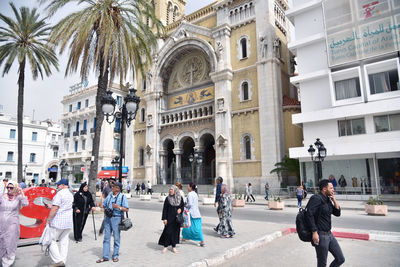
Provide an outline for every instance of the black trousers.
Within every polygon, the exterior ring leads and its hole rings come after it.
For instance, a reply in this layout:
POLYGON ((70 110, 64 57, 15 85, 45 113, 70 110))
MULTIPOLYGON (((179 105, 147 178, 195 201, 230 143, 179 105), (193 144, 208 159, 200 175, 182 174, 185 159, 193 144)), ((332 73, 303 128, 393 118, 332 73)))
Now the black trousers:
POLYGON ((327 233, 319 232, 319 245, 315 246, 315 247, 317 258, 318 263, 317 264, 318 267, 325 267, 327 263, 328 250, 334 257, 334 261, 330 264, 330 267, 337 267, 343 264, 345 261, 341 248, 338 242, 331 232, 327 233))
POLYGON ((78 241, 82 239, 82 233, 87 220, 88 214, 84 214, 83 212, 78 213, 74 212, 73 218, 74 234, 74 238, 77 242, 78 241))

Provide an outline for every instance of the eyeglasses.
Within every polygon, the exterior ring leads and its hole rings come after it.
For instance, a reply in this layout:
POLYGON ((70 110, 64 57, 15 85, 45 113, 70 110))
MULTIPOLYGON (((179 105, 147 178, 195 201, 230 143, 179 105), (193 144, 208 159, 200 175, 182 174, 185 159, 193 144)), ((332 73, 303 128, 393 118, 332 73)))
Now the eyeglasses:
POLYGON ((13 190, 15 188, 13 187, 7 186, 6 188, 10 190, 13 190))

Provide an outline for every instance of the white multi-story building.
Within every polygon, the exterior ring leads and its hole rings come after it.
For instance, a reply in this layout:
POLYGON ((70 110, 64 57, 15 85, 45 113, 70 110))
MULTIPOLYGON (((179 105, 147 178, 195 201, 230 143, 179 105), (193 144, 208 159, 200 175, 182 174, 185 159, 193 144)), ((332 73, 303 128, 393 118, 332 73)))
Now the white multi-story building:
POLYGON ((300 158, 302 179, 312 186, 316 185, 313 167, 308 150, 310 145, 319 137, 327 149, 327 156, 322 165, 323 179, 333 175, 338 182, 342 176, 348 185, 344 188, 336 187, 340 191, 357 194, 399 194, 400 180, 400 96, 399 73, 400 25, 400 2, 395 0, 372 1, 368 0, 296 0, 293 7, 286 13, 295 26, 295 39, 289 46, 297 56, 298 76, 291 78, 292 83, 299 85, 301 100, 301 113, 293 115, 293 123, 303 127, 304 140, 303 147, 290 148, 290 157, 300 158))
MULTIPOLYGON (((79 181, 83 179, 88 180, 89 171, 92 158, 92 144, 96 127, 102 126, 98 163, 99 169, 99 176, 104 177, 113 173, 105 170, 110 170, 112 160, 115 156, 119 156, 120 133, 121 125, 120 120, 116 119, 112 124, 97 122, 95 117, 96 105, 95 107, 96 99, 97 85, 87 87, 80 85, 70 87, 69 95, 65 96, 61 102, 63 106, 62 122, 64 145, 61 159, 68 163, 68 167, 63 170, 63 178, 67 177, 72 181, 79 181), (104 173, 101 173, 102 169, 104 173)), ((133 131, 126 130, 125 153, 125 162, 124 166, 129 166, 132 161, 131 156, 132 139, 133 131)), ((123 99, 127 93, 126 88, 120 89, 119 85, 114 84, 108 89, 113 92, 113 96, 117 101, 117 108, 122 105, 123 99)), ((129 176, 129 168, 124 168, 123 176, 129 176)))
MULTIPOLYGON (((43 179, 47 181, 51 178, 57 178, 61 131, 61 127, 57 124, 49 121, 33 121, 28 117, 24 117, 23 124, 23 175, 27 182, 33 179, 38 183, 43 179)), ((16 119, 0 113, 0 180, 6 178, 17 181, 18 138, 17 121, 16 119)))

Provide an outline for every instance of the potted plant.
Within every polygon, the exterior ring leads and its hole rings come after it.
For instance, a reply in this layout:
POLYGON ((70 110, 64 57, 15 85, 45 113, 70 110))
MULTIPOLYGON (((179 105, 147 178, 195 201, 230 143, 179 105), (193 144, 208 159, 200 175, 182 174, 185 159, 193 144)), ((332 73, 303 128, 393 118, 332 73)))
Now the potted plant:
POLYGON ((269 209, 274 210, 282 210, 284 207, 284 201, 281 201, 280 197, 273 197, 273 202, 271 199, 268 203, 268 205, 269 209))
POLYGON ((159 197, 159 202, 164 202, 166 198, 166 193, 161 193, 161 195, 159 197))
POLYGON ((243 195, 241 194, 235 194, 235 197, 233 201, 233 206, 236 207, 244 207, 245 205, 245 200, 243 199, 243 195))
POLYGON ((203 197, 203 205, 213 205, 214 203, 214 199, 211 194, 212 193, 208 192, 207 197, 203 197))
POLYGON ((371 196, 367 202, 365 206, 365 210, 368 215, 375 215, 386 216, 388 212, 388 210, 387 205, 384 205, 382 199, 381 201, 380 196, 378 196, 375 198, 371 196))

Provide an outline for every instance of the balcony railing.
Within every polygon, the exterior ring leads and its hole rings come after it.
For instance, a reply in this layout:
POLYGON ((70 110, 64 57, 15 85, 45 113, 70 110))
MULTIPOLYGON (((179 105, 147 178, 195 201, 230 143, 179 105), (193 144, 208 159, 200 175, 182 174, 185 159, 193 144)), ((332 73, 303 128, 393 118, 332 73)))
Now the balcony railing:
POLYGON ((205 104, 194 106, 190 106, 180 110, 173 110, 161 113, 161 127, 173 124, 182 123, 198 120, 209 119, 213 117, 214 111, 213 103, 205 103, 205 104))
POLYGON ((70 133, 65 133, 64 136, 65 138, 69 138, 70 137, 70 133))
POLYGON ((114 133, 120 133, 121 129, 122 128, 119 128, 115 127, 114 129, 114 133))
POLYGON ((86 135, 87 134, 87 130, 85 129, 80 131, 80 135, 86 135))
POLYGON ((90 133, 95 133, 95 128, 91 128, 90 131, 90 133))
POLYGON ((76 137, 74 136, 79 136, 79 131, 75 131, 74 133, 73 131, 73 136, 76 137))

